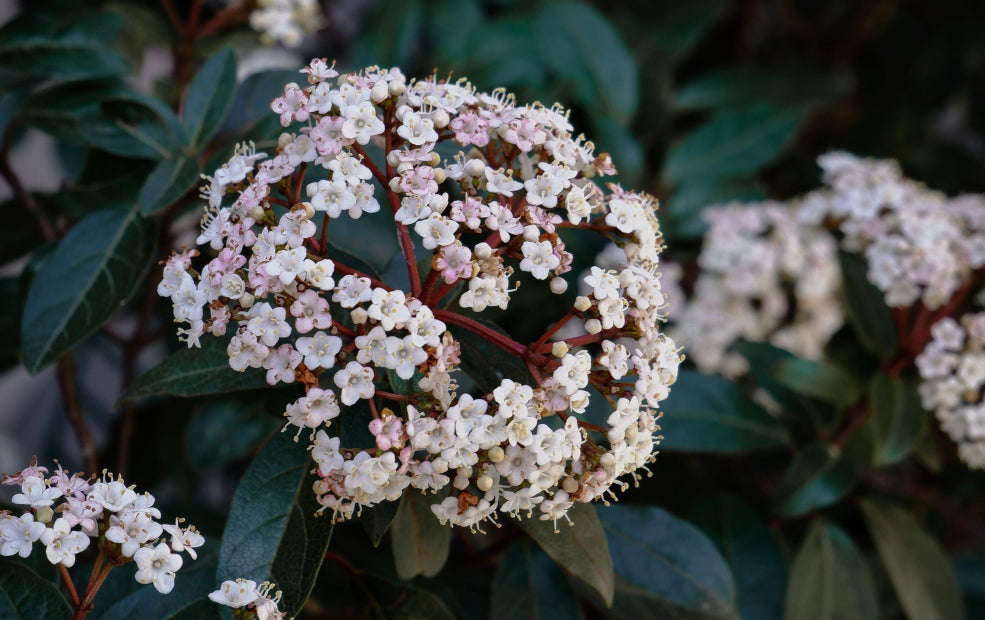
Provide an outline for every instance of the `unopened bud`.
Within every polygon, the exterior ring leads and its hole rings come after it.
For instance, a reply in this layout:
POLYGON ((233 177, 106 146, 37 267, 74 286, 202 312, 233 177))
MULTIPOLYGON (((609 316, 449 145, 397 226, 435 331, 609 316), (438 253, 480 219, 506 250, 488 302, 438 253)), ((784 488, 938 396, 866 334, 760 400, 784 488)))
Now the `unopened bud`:
POLYGON ((52 522, 51 521, 54 513, 51 507, 46 506, 36 508, 35 513, 35 522, 46 523, 52 522))
POLYGON ((255 301, 255 297, 249 293, 245 293, 238 299, 240 306, 244 309, 248 309, 252 307, 255 301))
POLYGON ((484 162, 479 159, 471 159, 465 164, 464 170, 466 174, 472 177, 478 177, 483 176, 486 167, 484 162))
POLYGON ((493 480, 490 476, 483 474, 476 480, 476 485, 481 491, 485 492, 489 490, 493 485, 493 480))
POLYGON ((434 181, 439 184, 444 182, 446 178, 446 174, 444 169, 439 168, 434 170, 434 181))
POLYGON ((566 342, 562 341, 558 341, 553 343, 552 348, 552 354, 556 357, 561 358, 568 353, 569 348, 566 342))
POLYGON ((402 175, 413 170, 415 165, 411 162, 402 162, 397 165, 396 170, 398 174, 402 175))
POLYGON ((526 225, 523 230, 523 238, 527 241, 536 243, 539 240, 540 230, 537 226, 531 225, 526 225))
POLYGON ((315 215, 316 212, 313 206, 310 202, 303 202, 301 204, 304 209, 305 217, 308 219, 312 219, 315 215))
POLYGON ((569 476, 563 480, 562 485, 562 489, 569 494, 573 494, 577 492, 580 486, 579 482, 573 477, 569 476))
POLYGON ((463 477, 468 478, 472 475, 473 471, 472 466, 464 466, 456 469, 456 475, 463 477))
POLYGON ((564 278, 556 277, 551 280, 549 285, 552 292, 559 295, 564 293, 568 289, 568 283, 564 278))
POLYGON ((278 139, 278 148, 283 148, 288 145, 292 143, 294 139, 292 135, 288 133, 281 133, 278 139))
POLYGON ((602 329, 601 322, 597 319, 590 319, 585 322, 585 327, 586 331, 590 334, 598 334, 602 329))
POLYGON ((386 155, 386 160, 389 165, 394 167, 398 165, 400 161, 399 155, 397 151, 391 151, 386 155))
POLYGON ((361 307, 356 307, 351 311, 350 315, 354 324, 359 325, 365 324, 368 319, 368 314, 366 310, 361 307))
POLYGON ((380 103, 390 97, 388 84, 384 81, 381 80, 375 84, 371 90, 370 96, 374 103, 380 103))
POLYGON ((433 115, 433 121, 436 129, 441 129, 447 126, 450 122, 450 118, 447 112, 442 109, 438 109, 433 115))
POLYGON ((503 449, 499 446, 494 446, 487 451, 487 456, 489 460, 493 463, 497 463, 502 462, 505 457, 505 453, 503 449))
POLYGON ((262 220, 266 216, 264 209, 258 205, 253 207, 250 211, 249 215, 253 220, 258 221, 262 220))
POLYGON ((586 296, 579 296, 575 298, 574 308, 580 312, 584 312, 591 308, 591 300, 586 296))
POLYGON ((403 81, 391 81, 389 84, 388 89, 391 96, 396 96, 401 94, 405 91, 405 86, 403 81))
POLYGON ((456 489, 461 490, 466 489, 469 485, 469 478, 462 476, 456 476, 453 481, 453 485, 456 489))
POLYGON ((395 193, 400 193, 401 189, 400 184, 400 177, 394 177, 390 179, 388 184, 391 191, 395 193))
POLYGON ((492 249, 486 242, 481 242, 475 246, 474 251, 474 255, 480 260, 485 260, 489 259, 492 255, 492 249))
POLYGON ((430 157, 429 163, 432 167, 436 167, 440 164, 441 160, 440 155, 436 152, 432 152, 430 157))

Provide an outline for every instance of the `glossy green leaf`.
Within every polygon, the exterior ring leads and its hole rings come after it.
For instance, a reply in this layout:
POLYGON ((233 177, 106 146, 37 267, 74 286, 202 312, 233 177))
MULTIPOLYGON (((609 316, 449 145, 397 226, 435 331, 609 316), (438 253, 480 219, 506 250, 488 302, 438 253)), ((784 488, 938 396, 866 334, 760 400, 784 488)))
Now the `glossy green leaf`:
POLYGON ((535 546, 520 543, 510 547, 500 563, 493 580, 490 617, 503 620, 554 619, 560 620, 579 619, 583 617, 577 598, 562 570, 545 553, 535 546))
POLYGON ((155 589, 134 581, 132 565, 112 571, 98 592, 93 602, 95 608, 86 620, 128 620, 134 618, 151 618, 167 620, 208 595, 214 589, 215 569, 215 555, 212 551, 207 558, 199 549, 199 559, 193 560, 184 553, 182 568, 176 573, 174 590, 166 596, 155 589))
POLYGON ((832 73, 808 66, 794 64, 777 67, 763 68, 737 68, 710 72, 685 83, 674 96, 674 103, 678 108, 693 109, 719 109, 725 107, 752 104, 764 101, 776 104, 794 104, 827 99, 846 92, 852 83, 847 74, 832 73))
POLYGON ((195 153, 207 144, 208 140, 218 131, 235 96, 237 67, 235 55, 229 47, 224 47, 211 57, 196 74, 188 88, 182 111, 182 125, 186 142, 195 153))
POLYGON ((799 394, 841 406, 845 406, 855 403, 861 395, 861 387, 853 375, 831 362, 792 358, 779 361, 773 368, 774 376, 779 383, 799 394))
POLYGON ((861 507, 877 550, 907 616, 924 620, 943 620, 965 617, 959 584, 949 561, 939 542, 904 510, 886 502, 866 499, 861 502, 861 507))
POLYGON ((875 586, 864 562, 849 537, 840 529, 819 520, 813 523, 793 562, 786 594, 785 615, 786 620, 798 620, 805 618, 820 620, 875 620, 878 616, 875 586))
POLYGON ((233 130, 254 123, 263 118, 272 118, 280 128, 276 113, 271 112, 271 101, 281 95, 286 84, 292 81, 296 82, 304 76, 294 69, 276 69, 254 73, 246 77, 236 90, 234 101, 229 110, 225 120, 223 130, 233 130))
POLYGON ((735 581, 737 608, 743 620, 770 620, 781 617, 787 578, 787 563, 777 540, 764 521, 746 506, 731 496, 720 495, 705 500, 690 513, 690 520, 701 528, 714 543, 728 564, 735 581))
POLYGON ((706 375, 693 371, 681 371, 668 399, 662 403, 663 416, 660 422, 664 437, 660 449, 671 451, 738 453, 788 446, 789 438, 779 421, 750 399, 733 383, 719 376, 706 375))
POLYGON ((248 369, 241 373, 229 367, 229 358, 226 352, 228 339, 202 338, 201 348, 183 349, 170 355, 156 366, 138 377, 121 396, 121 400, 153 395, 165 394, 184 397, 261 388, 267 386, 263 369, 248 369))
POLYGON ((41 130, 61 140, 76 144, 86 144, 85 130, 92 120, 100 115, 99 102, 104 98, 115 96, 125 96, 128 91, 120 81, 113 79, 94 79, 80 82, 60 82, 40 89, 30 94, 25 100, 16 118, 21 123, 41 130))
POLYGON ((897 338, 893 316, 885 302, 883 294, 868 280, 866 263, 862 257, 842 252, 839 256, 842 275, 842 300, 847 319, 854 331, 856 338, 867 350, 882 360, 889 360, 897 350, 897 338))
POLYGON ((841 457, 841 451, 835 446, 818 442, 797 453, 789 469, 784 475, 776 489, 777 510, 780 514, 791 517, 833 504, 845 496, 858 479, 853 466, 841 457))
POLYGON ((283 422, 267 414, 264 400, 250 400, 223 397, 200 406, 192 416, 186 431, 186 449, 189 465, 194 468, 201 469, 227 463, 245 455, 254 449, 276 430, 283 427, 283 422))
POLYGON ((98 110, 92 110, 81 120, 80 127, 83 142, 94 147, 122 157, 157 159, 170 157, 180 144, 180 127, 169 108, 157 99, 134 93, 124 95, 107 97, 100 100, 98 110))
POLYGON ((735 615, 735 587, 728 566, 711 541, 694 526, 657 507, 619 504, 607 507, 602 511, 601 518, 612 557, 617 559, 617 574, 631 584, 666 602, 710 615, 735 615))
POLYGON ((425 3, 420 0, 405 0, 395 4, 379 4, 367 21, 367 28, 355 43, 352 53, 356 65, 361 66, 376 64, 383 66, 405 65, 411 60, 420 43, 426 21, 425 3))
POLYGON ((176 202, 195 187, 200 181, 201 169, 196 159, 182 156, 176 156, 170 159, 161 160, 147 178, 140 191, 138 199, 142 213, 152 214, 165 209, 176 202))
POLYGON ((91 334, 116 313, 137 288, 154 259, 156 228, 152 221, 142 219, 136 210, 108 209, 92 215, 77 223, 59 243, 54 253, 34 279, 26 299, 21 332, 24 365, 30 373, 36 373, 91 334))
POLYGON ((94 212, 107 208, 115 207, 128 209, 134 206, 135 200, 147 176, 154 166, 154 162, 122 158, 96 149, 87 149, 85 162, 76 178, 67 182, 64 187, 51 196, 51 200, 61 209, 75 217, 82 218, 94 212))
POLYGON ((97 13, 85 19, 77 20, 65 27, 59 27, 50 22, 42 23, 33 16, 11 20, 0 31, 0 67, 13 71, 40 74, 56 78, 78 79, 126 73, 129 68, 115 48, 115 38, 124 24, 120 16, 109 13, 97 13))
POLYGON ((72 613, 67 600, 63 597, 52 583, 43 579, 25 566, 6 558, 0 558, 0 617, 13 619, 28 618, 32 620, 67 620, 72 613))
POLYGON ((305 441, 296 444, 289 433, 277 433, 267 443, 244 474, 235 493, 220 549, 217 582, 240 578, 273 582, 283 593, 280 609, 290 616, 297 614, 310 594, 332 534, 331 516, 317 513, 319 505, 311 488, 318 475, 311 473, 313 466, 305 441))
POLYGON ((441 571, 448 557, 452 533, 451 527, 441 525, 431 510, 431 504, 442 499, 438 496, 425 496, 410 490, 401 498, 399 507, 390 529, 393 555, 397 573, 402 579, 410 579, 418 575, 433 577, 441 571))
POLYGON ((708 226, 701 215, 702 211, 708 206, 724 204, 732 201, 749 202, 764 200, 767 196, 765 189, 757 180, 745 177, 729 177, 710 182, 701 176, 692 180, 684 180, 676 189, 666 205, 661 205, 661 211, 666 212, 672 223, 672 232, 675 238, 690 238, 702 236, 708 226))
POLYGON ((875 444, 873 458, 875 465, 890 465, 903 459, 913 451, 924 433, 928 416, 921 406, 918 392, 914 383, 898 377, 891 377, 885 373, 879 373, 873 378, 869 390, 870 404, 872 411, 871 422, 875 444))
POLYGON ((369 508, 364 509, 360 518, 360 522, 370 539, 374 547, 378 547, 389 530, 395 518, 400 505, 400 501, 386 501, 369 508))
POLYGON ((717 111, 707 123, 703 124, 672 147, 668 153, 664 168, 664 176, 671 184, 676 185, 699 177, 709 180, 729 176, 749 175, 758 171, 777 158, 792 140, 808 110, 806 106, 778 107, 763 103, 717 111))

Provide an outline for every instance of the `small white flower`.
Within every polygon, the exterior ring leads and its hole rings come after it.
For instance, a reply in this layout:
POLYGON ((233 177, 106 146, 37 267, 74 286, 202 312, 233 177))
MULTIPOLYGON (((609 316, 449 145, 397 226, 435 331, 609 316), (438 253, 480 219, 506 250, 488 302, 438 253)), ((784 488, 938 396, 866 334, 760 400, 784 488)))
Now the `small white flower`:
POLYGON ((7 556, 18 555, 23 558, 27 558, 31 552, 34 542, 38 540, 46 529, 45 523, 34 522, 33 513, 24 513, 19 519, 8 514, 0 514, 0 556, 7 556))
POLYGON ((209 594, 209 599, 218 604, 237 609, 244 607, 256 601, 259 595, 257 591, 257 583, 251 580, 239 579, 233 581, 225 581, 221 584, 219 589, 209 594))
POLYGON ((85 533, 78 531, 72 531, 68 522, 63 518, 58 518, 51 528, 47 528, 40 536, 40 541, 46 548, 46 554, 49 561, 53 564, 61 564, 68 568, 75 564, 75 556, 89 546, 90 542, 89 538, 85 533))
POLYGON ((183 561, 181 556, 173 553, 168 545, 162 542, 155 547, 144 547, 137 550, 133 557, 138 569, 135 574, 135 580, 142 584, 152 584, 161 594, 167 594, 173 589, 175 572, 181 568, 183 561))
POLYGON ((21 485, 21 493, 15 494, 11 500, 14 504, 26 504, 33 508, 37 508, 51 506, 57 498, 61 497, 63 493, 62 490, 56 487, 49 487, 42 478, 34 476, 28 476, 23 481, 21 485))

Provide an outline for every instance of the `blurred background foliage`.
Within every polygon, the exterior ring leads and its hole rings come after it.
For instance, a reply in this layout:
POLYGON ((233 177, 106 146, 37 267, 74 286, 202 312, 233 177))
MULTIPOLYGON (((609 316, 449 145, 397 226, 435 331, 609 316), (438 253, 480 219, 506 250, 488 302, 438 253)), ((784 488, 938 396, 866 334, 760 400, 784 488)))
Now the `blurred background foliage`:
MULTIPOLYGON (((281 130, 268 102, 311 55, 334 58, 343 72, 372 64, 401 66, 407 75, 467 76, 482 91, 505 86, 522 101, 564 102, 575 126, 613 157, 624 185, 657 195, 670 257, 686 262, 700 246, 702 208, 721 201, 790 197, 818 185, 817 155, 834 148, 899 160, 906 174, 950 193, 985 191, 985 4, 963 0, 326 0, 327 26, 298 52, 258 48, 257 37, 245 25, 188 43, 156 2, 50 0, 27 3, 0 32, 0 122, 3 174, 28 186, 2 204, 0 347, 4 467, 20 468, 10 455, 56 457, 75 470, 86 464, 67 412, 79 410, 93 433, 100 466, 119 469, 157 494, 169 514, 183 514, 213 541, 196 586, 159 604, 158 618, 216 618, 216 609, 200 600, 230 560, 218 547, 223 532, 256 533, 249 506, 232 494, 253 458, 272 458, 286 394, 253 391, 263 380, 220 373, 226 357, 220 348, 193 359, 166 355, 178 350, 167 306, 153 294, 161 257, 188 240, 199 210, 194 189, 200 172, 214 169, 237 140, 251 139, 268 148, 281 130), (36 337, 19 333, 36 275, 52 276, 59 262, 84 256, 103 236, 128 261, 117 275, 129 289, 107 297, 104 272, 82 282, 78 268, 49 283, 64 299, 44 302, 56 310, 83 298, 97 309, 83 317, 64 310, 68 330, 36 337), (197 118, 178 106, 183 88, 194 77, 211 96, 197 118), (51 138, 49 159, 27 169, 21 159, 39 132, 51 138), (227 44, 238 55, 239 80, 220 65, 199 66, 227 44), (177 370, 205 377, 193 390, 177 370)), ((563 556, 583 530, 548 539, 507 524, 484 537, 440 528, 419 520, 421 498, 370 511, 358 522, 336 526, 321 573, 301 575, 315 583, 303 617, 802 618, 953 618, 985 615, 985 478, 964 468, 915 401, 912 382, 877 375, 878 359, 895 346, 879 333, 883 303, 856 266, 846 265, 846 302, 852 322, 832 345, 835 364, 805 362, 764 344, 742 345, 755 373, 749 386, 684 370, 666 405, 663 450, 650 477, 593 520, 614 558, 614 605, 609 609, 590 586, 593 557, 563 556), (862 392, 879 401, 876 415, 849 440, 836 435, 862 392), (767 390, 783 407, 777 417, 749 398, 751 383, 767 390)), ((406 277, 390 265, 392 243, 385 221, 375 231, 363 219, 337 239, 339 248, 386 278, 406 277)), ((96 618, 124 617, 150 594, 119 576, 100 596, 96 618)), ((513 333, 539 334, 538 299, 529 297, 496 320, 513 333)), ((289 492, 267 561, 280 569, 298 562, 280 544, 299 494, 289 492)), ((205 17, 222 12, 222 3, 205 2, 205 17)), ((183 571, 179 583, 197 582, 183 571)), ((175 2, 182 15, 191 2, 175 2)))

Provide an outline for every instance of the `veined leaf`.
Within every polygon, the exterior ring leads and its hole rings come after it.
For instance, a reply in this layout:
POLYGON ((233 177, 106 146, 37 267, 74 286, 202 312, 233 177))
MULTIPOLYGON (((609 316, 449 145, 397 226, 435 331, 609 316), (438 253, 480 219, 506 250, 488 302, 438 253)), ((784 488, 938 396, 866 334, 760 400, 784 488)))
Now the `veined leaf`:
POLYGON ((139 194, 139 202, 142 213, 152 214, 165 209, 175 203, 198 183, 200 179, 201 169, 197 161, 193 158, 178 155, 168 159, 164 159, 160 161, 144 182, 139 194))
POLYGON ((224 47, 207 61, 195 76, 189 86, 182 113, 182 125, 186 142, 194 153, 200 150, 219 129, 235 96, 237 67, 235 55, 229 47, 224 47))
POLYGON ((818 508, 830 505, 841 499, 856 482, 856 473, 853 466, 847 461, 841 458, 841 451, 835 446, 818 442, 797 453, 790 468, 784 475, 776 489, 776 495, 778 502, 778 511, 785 516, 797 516, 818 508))
POLYGON ((98 13, 88 18, 76 22, 65 28, 60 28, 50 22, 45 23, 32 16, 12 20, 0 30, 0 67, 13 71, 26 72, 60 78, 78 79, 126 73, 129 68, 115 48, 115 37, 124 24, 120 16, 109 13, 98 13))
POLYGON ((897 347, 897 338, 893 316, 885 302, 883 294, 868 280, 866 263, 862 257, 842 252, 839 254, 842 276, 842 299, 847 319, 860 343, 870 352, 882 360, 888 360, 895 354, 897 347))
POLYGON ((403 579, 410 579, 418 575, 433 577, 441 571, 447 559, 450 546, 452 531, 450 527, 441 525, 432 510, 430 498, 410 490, 403 495, 390 529, 393 553, 397 574, 403 579))
POLYGON ((915 385, 898 377, 891 377, 883 372, 875 376, 870 386, 870 405, 872 409, 871 425, 873 429, 874 447, 874 465, 889 465, 900 461, 914 450, 924 431, 928 416, 921 406, 920 398, 915 385))
POLYGON ((552 619, 565 620, 582 618, 582 611, 563 571, 545 553, 535 546, 520 543, 510 547, 497 569, 493 582, 490 617, 505 620, 552 619))
POLYGON ((765 101, 777 104, 792 104, 827 99, 845 92, 850 87, 851 79, 847 74, 832 73, 806 66, 794 64, 774 68, 750 67, 710 72, 685 83, 674 96, 674 103, 678 108, 710 109, 749 104, 765 101))
POLYGON ((837 405, 846 406, 857 401, 861 393, 861 387, 855 379, 853 375, 831 362, 791 358, 777 362, 773 370, 774 377, 778 382, 796 393, 837 405))
POLYGON ((33 620, 65 620, 72 614, 67 600, 63 597, 52 583, 43 579, 25 566, 6 558, 0 558, 0 618, 29 618, 33 620))

